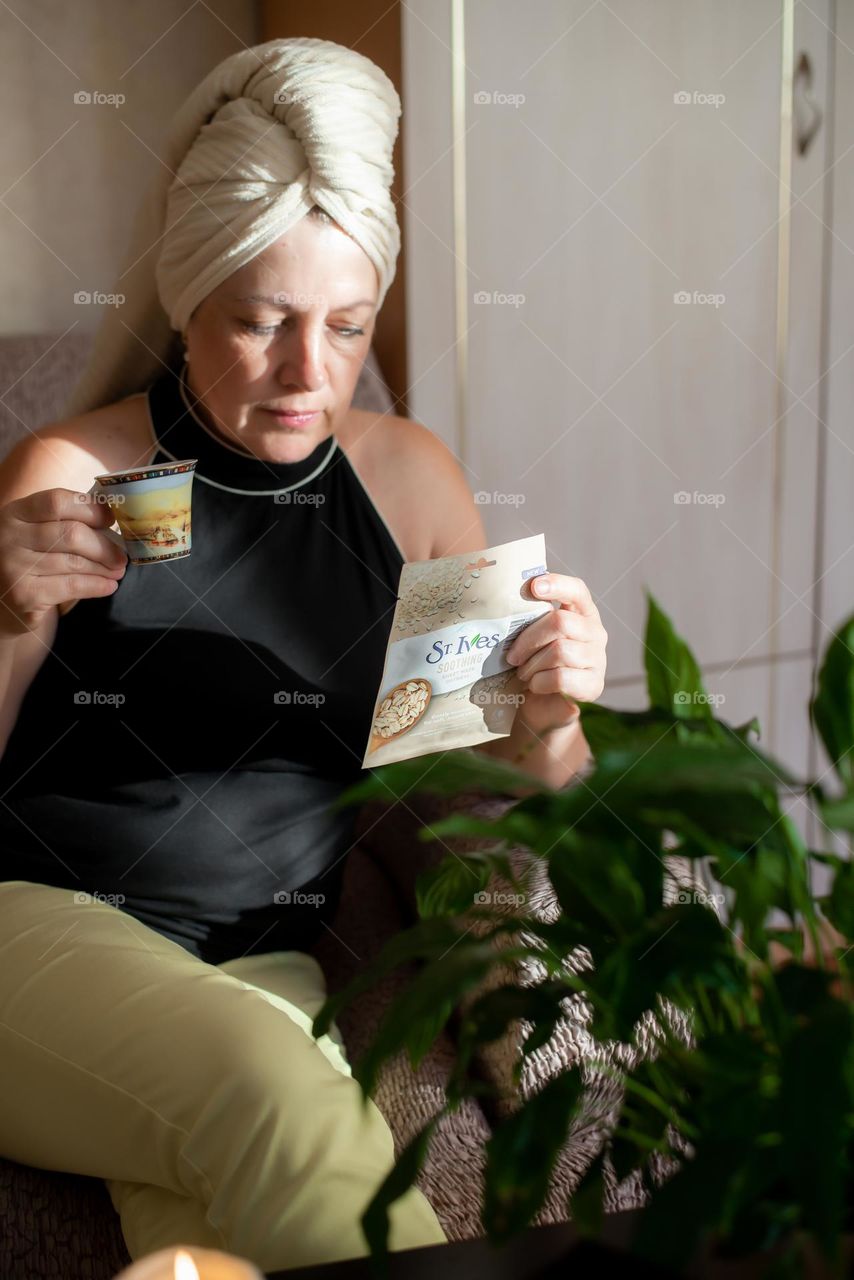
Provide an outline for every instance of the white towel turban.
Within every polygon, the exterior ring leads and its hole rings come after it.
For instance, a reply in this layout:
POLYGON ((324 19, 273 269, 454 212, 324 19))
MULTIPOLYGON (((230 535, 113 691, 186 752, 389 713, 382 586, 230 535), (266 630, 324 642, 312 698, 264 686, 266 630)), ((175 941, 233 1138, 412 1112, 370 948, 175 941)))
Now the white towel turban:
POLYGON ((163 165, 137 214, 129 252, 115 289, 126 301, 108 312, 98 333, 90 360, 65 409, 67 416, 88 411, 145 389, 162 370, 174 341, 174 330, 183 331, 195 307, 227 277, 281 237, 317 203, 365 250, 379 274, 379 307, 393 279, 401 240, 390 188, 394 174, 392 155, 401 109, 399 96, 387 75, 367 57, 334 42, 302 37, 272 40, 227 57, 204 78, 173 118, 162 154, 163 165))

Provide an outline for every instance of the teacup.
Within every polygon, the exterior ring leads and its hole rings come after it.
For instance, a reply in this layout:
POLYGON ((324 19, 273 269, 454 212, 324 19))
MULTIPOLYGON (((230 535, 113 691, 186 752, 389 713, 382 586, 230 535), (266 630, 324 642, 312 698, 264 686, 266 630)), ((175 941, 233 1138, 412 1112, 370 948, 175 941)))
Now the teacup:
POLYGON ((131 563, 138 565, 168 561, 189 555, 191 551, 191 507, 192 485, 197 459, 191 458, 170 463, 98 475, 89 491, 89 495, 96 494, 114 510, 119 532, 111 528, 103 532, 125 550, 131 563))

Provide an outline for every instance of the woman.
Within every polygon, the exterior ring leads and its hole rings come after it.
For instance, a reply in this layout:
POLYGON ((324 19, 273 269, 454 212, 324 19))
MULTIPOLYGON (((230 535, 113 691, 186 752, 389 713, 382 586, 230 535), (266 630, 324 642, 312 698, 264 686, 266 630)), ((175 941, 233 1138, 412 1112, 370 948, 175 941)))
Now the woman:
MULTIPOLYGON (((66 419, 23 441, 0 468, 0 677, 4 677, 0 826, 0 1033, 9 1086, 0 1105, 0 1154, 26 1163, 105 1178, 133 1259, 178 1241, 225 1248, 271 1270, 364 1254, 359 1216, 393 1161, 391 1134, 373 1103, 364 1109, 337 1034, 313 1041, 310 1021, 325 996, 321 970, 308 951, 334 913, 354 813, 332 813, 331 801, 358 776, 402 563, 486 546, 477 508, 453 455, 427 429, 404 419, 352 410, 352 396, 395 265, 400 239, 389 190, 400 100, 389 80, 371 61, 335 43, 306 39, 272 41, 229 57, 199 85, 174 120, 165 152, 166 168, 143 207, 120 286, 127 303, 106 321, 66 419), (192 555, 172 563, 133 567, 107 536, 108 509, 83 499, 96 473, 195 456, 192 555)), ((559 609, 528 628, 517 644, 531 695, 518 731, 536 744, 527 765, 558 782, 570 778, 584 747, 569 696, 599 696, 605 637, 584 583, 550 573, 559 609)), ((414 1189, 392 1208, 392 1249, 445 1239, 428 1201, 414 1189)))

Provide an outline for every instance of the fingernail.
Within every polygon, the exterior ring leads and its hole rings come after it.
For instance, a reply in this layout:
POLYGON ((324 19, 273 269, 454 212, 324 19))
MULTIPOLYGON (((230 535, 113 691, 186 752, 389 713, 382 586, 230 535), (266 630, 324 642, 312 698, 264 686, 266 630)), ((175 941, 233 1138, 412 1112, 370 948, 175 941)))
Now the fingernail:
POLYGON ((534 585, 538 594, 545 595, 549 593, 550 589, 550 584, 547 582, 540 579, 536 579, 534 585))

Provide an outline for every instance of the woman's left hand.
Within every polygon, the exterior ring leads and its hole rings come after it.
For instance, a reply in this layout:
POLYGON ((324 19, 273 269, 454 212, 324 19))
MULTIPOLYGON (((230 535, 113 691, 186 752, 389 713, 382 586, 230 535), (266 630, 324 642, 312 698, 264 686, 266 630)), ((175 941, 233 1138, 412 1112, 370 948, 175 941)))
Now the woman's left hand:
POLYGON ((575 699, 594 701, 600 697, 604 688, 607 635, 589 589, 580 578, 548 572, 531 579, 532 596, 536 599, 558 602, 560 607, 542 615, 520 632, 506 656, 516 667, 518 676, 525 685, 524 720, 534 729, 554 728, 571 723, 580 713, 575 699))

